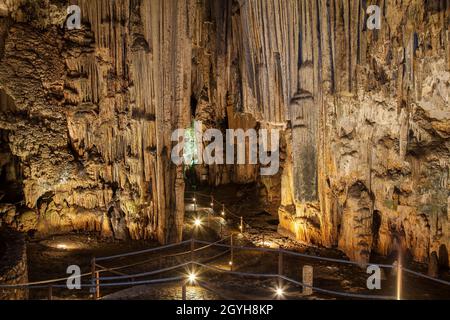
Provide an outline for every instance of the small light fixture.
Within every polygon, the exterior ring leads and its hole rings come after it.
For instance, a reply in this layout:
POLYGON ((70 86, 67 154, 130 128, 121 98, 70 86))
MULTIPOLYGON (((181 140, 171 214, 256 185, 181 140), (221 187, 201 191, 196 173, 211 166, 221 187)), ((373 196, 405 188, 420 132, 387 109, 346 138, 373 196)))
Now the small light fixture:
POLYGON ((66 244, 65 244, 57 244, 57 248, 63 250, 69 249, 68 248, 66 244))
POLYGON ((190 284, 194 284, 197 280, 197 276, 194 272, 190 272, 188 275, 188 281, 190 284))
POLYGON ((221 213, 222 216, 225 216, 225 212, 223 210, 221 213))
POLYGON ((202 221, 198 218, 197 217, 194 221, 194 226, 196 227, 200 227, 202 225, 202 221))
POLYGON ((275 293, 278 298, 283 298, 285 293, 284 292, 283 288, 279 287, 278 286, 275 290, 275 293))
POLYGON ((230 266, 234 264, 233 263, 232 261, 229 261, 229 264, 230 266))
POLYGON ((195 197, 192 199, 194 203, 195 201, 196 203, 196 198, 195 197))

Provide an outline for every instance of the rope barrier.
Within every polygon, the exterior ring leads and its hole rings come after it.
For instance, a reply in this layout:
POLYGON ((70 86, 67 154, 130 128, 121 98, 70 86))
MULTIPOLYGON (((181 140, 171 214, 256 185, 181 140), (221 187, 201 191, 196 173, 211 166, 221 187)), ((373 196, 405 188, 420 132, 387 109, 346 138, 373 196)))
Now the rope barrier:
MULTIPOLYGON (((185 280, 185 277, 181 276, 177 276, 179 277, 174 277, 159 279, 147 280, 127 282, 109 283, 95 284, 85 283, 80 285, 81 288, 106 287, 127 286, 141 285, 146 284, 156 284, 176 281, 185 280)), ((41 289, 48 288, 48 286, 30 286, 27 284, 23 284, 19 285, 14 285, 15 289, 25 288, 30 289, 41 289)), ((67 285, 52 285, 52 288, 60 288, 67 289, 67 285)))
MULTIPOLYGON (((90 271, 89 273, 85 273, 78 276, 68 276, 68 277, 52 279, 40 281, 25 283, 27 284, 13 285, 4 285, 0 284, 0 289, 5 288, 15 288, 18 286, 22 287, 46 284, 49 284, 63 281, 67 281, 69 278, 72 279, 80 278, 91 275, 90 271)), ((42 286, 45 287, 49 287, 47 286, 42 286)))
POLYGON ((421 274, 423 273, 416 272, 406 268, 403 268, 401 269, 408 273, 421 277, 437 282, 446 285, 450 285, 450 282, 445 280, 437 279, 433 277, 427 275, 421 274))
MULTIPOLYGON (((209 243, 209 244, 205 246, 194 250, 194 252, 200 251, 208 248, 211 247, 215 246, 220 243, 231 238, 231 236, 227 236, 229 237, 224 238, 212 243, 209 243)), ((195 238, 193 241, 196 242, 195 238)))
POLYGON ((181 268, 191 264, 191 262, 187 262, 187 263, 180 264, 178 265, 165 268, 153 271, 135 274, 111 277, 103 277, 97 278, 100 280, 108 281, 109 280, 119 280, 126 279, 143 277, 147 276, 154 275, 181 268))
MULTIPOLYGON (((277 249, 265 248, 253 247, 237 246, 233 246, 233 249, 255 251, 263 252, 278 253, 280 252, 295 256, 331 262, 341 263, 360 266, 362 264, 357 262, 339 259, 329 258, 304 254, 286 250, 284 249, 277 249)), ((383 264, 367 263, 367 265, 371 265, 376 266, 387 268, 394 268, 394 266, 392 265, 383 264)), ((227 244, 217 244, 214 246, 222 247, 231 248, 231 246, 227 244)), ((196 242, 202 244, 209 243, 201 240, 193 240, 196 242)))
MULTIPOLYGON (((192 264, 192 262, 188 262, 174 266, 161 269, 153 271, 142 273, 127 275, 122 275, 114 277, 101 277, 97 279, 101 280, 114 280, 143 277, 157 274, 177 269, 183 267, 187 265, 192 264)), ((203 247, 193 250, 193 252, 198 252, 206 249, 225 240, 226 240, 230 237, 223 239, 222 239, 203 247)), ((228 249, 227 251, 219 253, 219 254, 208 259, 209 260, 215 260, 216 258, 221 256, 229 252, 228 249)), ((178 254, 174 255, 169 255, 163 257, 172 257, 181 254, 178 254)), ((187 251, 182 253, 183 254, 188 254, 192 252, 192 251, 187 251)))
MULTIPOLYGON (((211 196, 212 195, 208 195, 201 193, 199 193, 191 191, 187 191, 184 193, 191 194, 195 194, 196 197, 199 196, 207 198, 210 198, 211 196)), ((232 216, 238 219, 242 218, 239 216, 238 216, 232 212, 226 207, 225 206, 225 211, 226 211, 232 216)), ((213 203, 218 203, 216 204, 222 205, 222 203, 214 198, 212 199, 213 203)), ((189 198, 185 198, 186 201, 189 198)))
MULTIPOLYGON (((69 278, 72 279, 80 278, 92 275, 92 271, 78 276, 71 276, 59 278, 40 281, 25 283, 27 284, 11 285, 4 285, 0 284, 0 289, 5 289, 12 288, 10 289, 27 287, 35 289, 36 288, 46 288, 49 286, 40 286, 46 284, 50 284, 68 280, 69 278)), ((158 247, 147 250, 138 251, 125 254, 121 255, 114 256, 101 258, 97 258, 96 261, 105 260, 124 256, 128 256, 138 254, 144 252, 152 252, 166 248, 184 244, 192 241, 188 240, 177 244, 158 247)), ((113 268, 106 268, 97 264, 95 265, 103 269, 96 272, 105 272, 109 271, 111 272, 144 263, 153 260, 154 258, 151 259, 132 264, 113 268)), ((195 249, 194 252, 198 252, 204 250, 217 244, 228 239, 228 237, 212 243, 208 243, 208 245, 200 248, 195 249)), ((177 256, 191 253, 191 251, 187 251, 177 254, 167 255, 159 258, 164 258, 177 256)), ((135 275, 126 275, 124 274, 117 278, 123 277, 128 278, 139 277, 135 275)), ((101 277, 100 280, 106 280, 107 277, 101 277)), ((52 286, 56 288, 59 286, 52 286)), ((64 284, 62 287, 66 287, 64 284)))
POLYGON ((223 273, 244 277, 267 278, 277 278, 282 279, 295 284, 299 285, 303 287, 307 287, 317 291, 330 294, 350 297, 355 298, 371 299, 390 300, 395 299, 395 297, 389 296, 376 296, 372 295, 356 294, 348 293, 337 291, 324 289, 308 285, 279 274, 261 274, 249 273, 243 272, 231 271, 208 265, 196 262, 191 262, 194 264, 210 270, 217 271, 223 273))
MULTIPOLYGON (((353 298, 390 300, 396 298, 391 296, 379 296, 360 294, 347 293, 333 290, 324 289, 308 285, 279 274, 261 274, 233 271, 222 269, 217 267, 194 261, 190 261, 182 264, 153 271, 137 274, 112 277, 102 277, 98 280, 120 280, 153 275, 178 269, 190 265, 196 265, 211 270, 223 273, 245 277, 274 278, 282 279, 294 284, 304 287, 310 288, 318 292, 329 294, 353 298)), ((136 281, 93 284, 81 284, 82 288, 103 287, 130 286, 148 284, 153 284, 177 281, 185 278, 183 276, 160 279, 136 281)), ((49 288, 42 285, 66 280, 70 277, 56 279, 48 280, 17 285, 0 285, 0 288, 26 288, 30 289, 49 288)), ((414 275, 438 282, 450 286, 450 282, 430 277, 406 268, 401 268, 405 271, 414 275)), ((67 288, 67 285, 52 285, 53 288, 67 288)), ((348 263, 349 261, 337 259, 333 259, 334 262, 343 262, 348 263)), ((217 243, 208 243, 211 245, 224 246, 217 243)), ((91 273, 86 273, 77 277, 81 277, 89 275, 91 273)), ((268 249, 265 251, 278 252, 277 250, 268 249)), ((205 243, 204 241, 197 240, 194 242, 205 243)), ((283 249, 284 253, 293 253, 283 249)), ((223 252, 216 256, 221 256, 227 252, 223 252)), ((309 257, 321 258, 322 257, 308 256, 309 257)), ((247 248, 250 249, 262 249, 260 248, 247 248)), ((233 247, 236 249, 241 247, 233 247)))
POLYGON ((135 255, 152 252, 158 251, 179 246, 186 244, 190 242, 190 240, 186 240, 186 241, 181 242, 153 248, 144 250, 127 253, 104 257, 96 258, 96 261, 102 261, 114 259, 124 257, 135 255))
MULTIPOLYGON (((170 282, 183 280, 186 278, 182 276, 177 276, 179 277, 174 277, 159 279, 146 280, 136 281, 123 282, 113 283, 90 284, 89 283, 81 284, 81 288, 105 287, 131 286, 149 284, 157 284, 170 282)), ((66 286, 62 285, 57 285, 52 287, 56 288, 67 288, 66 286)))
MULTIPOLYGON (((179 277, 174 277, 161 279, 147 280, 129 282, 115 283, 106 283, 98 285, 101 287, 105 287, 126 286, 131 286, 149 284, 157 284, 171 282, 185 280, 185 277, 181 276, 177 276, 179 277)), ((92 285, 90 286, 94 286, 96 285, 92 285)))
MULTIPOLYGON (((128 275, 125 273, 119 272, 114 269, 111 269, 103 266, 96 263, 95 262, 95 266, 100 268, 100 270, 96 270, 96 272, 102 273, 105 272, 110 272, 114 274, 121 275, 128 275)), ((92 271, 91 274, 92 276, 92 271)))
MULTIPOLYGON (((284 249, 278 249, 251 247, 239 246, 231 246, 227 244, 220 244, 231 237, 228 237, 212 243, 210 242, 194 239, 193 242, 201 244, 205 244, 205 246, 194 250, 194 252, 198 252, 214 246, 226 248, 264 252, 277 253, 281 252, 285 254, 324 261, 354 265, 360 266, 362 264, 355 262, 346 260, 314 256, 286 250, 284 249)), ((66 281, 70 278, 72 279, 85 277, 91 275, 91 273, 85 273, 78 276, 71 276, 53 279, 31 282, 25 284, 15 285, 0 285, 0 288, 36 287, 40 285, 56 283, 57 282, 66 281)), ((145 250, 107 257, 97 258, 96 261, 105 260, 151 252, 187 244, 193 240, 188 240, 177 244, 173 244, 145 250)), ((190 262, 173 267, 165 268, 150 272, 131 275, 123 275, 115 277, 101 277, 100 280, 109 280, 130 278, 161 273, 166 271, 173 270, 186 265, 190 262)), ((406 268, 402 268, 405 272, 436 282, 446 285, 450 285, 449 281, 434 278, 406 268)), ((97 266, 104 268, 103 270, 98 270, 98 272, 112 271, 143 263, 142 261, 137 263, 113 268, 105 268, 99 265, 97 266)), ((367 265, 377 266, 387 268, 393 268, 396 266, 384 264, 377 264, 367 263, 367 265)), ((185 251, 185 252, 165 256, 162 258, 188 254, 193 251, 185 251)), ((238 272, 234 272, 234 274, 239 274, 238 272)), ((221 253, 218 256, 225 254, 221 253)))
MULTIPOLYGON (((150 276, 174 270, 191 265, 196 265, 214 271, 244 277, 277 278, 281 279, 300 286, 313 289, 318 292, 334 295, 353 298, 372 299, 391 300, 396 298, 391 296, 379 296, 360 294, 356 294, 324 289, 305 284, 282 275, 283 274, 261 274, 241 272, 223 269, 200 262, 192 261, 152 271, 129 275, 115 271, 139 265, 155 260, 155 258, 145 260, 135 263, 117 267, 107 268, 96 263, 92 264, 101 268, 101 270, 95 270, 97 277, 92 278, 98 283, 80 284, 84 288, 98 288, 105 287, 128 286, 163 283, 177 281, 185 279, 183 276, 160 279, 135 281, 134 278, 150 276), (120 276, 98 277, 101 272, 111 272, 120 276), (108 281, 130 279, 131 277, 134 281, 107 283, 100 283, 100 281, 108 281)), ((386 264, 360 263, 347 260, 316 256, 280 249, 238 246, 225 244, 220 243, 232 237, 232 235, 212 243, 205 241, 193 239, 181 242, 138 251, 97 258, 93 261, 103 261, 160 251, 166 249, 182 246, 191 243, 191 245, 195 243, 204 244, 203 247, 178 253, 157 257, 157 259, 162 259, 181 256, 201 251, 214 246, 230 249, 205 260, 205 262, 212 261, 234 250, 244 250, 282 254, 336 263, 340 263, 359 266, 366 265, 376 266, 386 268, 396 268, 396 266, 386 264)), ((0 289, 26 288, 30 289, 49 288, 67 288, 66 285, 48 285, 55 283, 92 275, 94 273, 90 272, 77 276, 71 276, 62 278, 40 281, 16 285, 0 285, 0 289)), ((203 197, 211 199, 211 205, 218 203, 228 215, 240 220, 240 227, 242 232, 244 222, 243 218, 238 216, 210 195, 189 191, 185 193, 192 193, 197 197, 203 197)), ((446 285, 450 285, 450 282, 444 280, 438 279, 401 267, 401 269, 413 275, 446 285)))
POLYGON ((310 288, 318 292, 327 293, 333 295, 343 296, 347 297, 356 298, 366 299, 385 300, 395 300, 396 298, 397 297, 389 296, 368 295, 362 294, 357 294, 342 292, 332 290, 324 289, 308 285, 298 281, 292 279, 285 276, 277 275, 280 278, 287 281, 297 285, 305 287, 310 288))
MULTIPOLYGON (((149 259, 135 263, 117 267, 109 268, 100 265, 96 263, 96 267, 97 266, 101 268, 102 269, 97 271, 100 272, 112 272, 112 273, 117 270, 120 270, 139 265, 147 263, 155 260, 155 258, 154 257, 149 259)), ((158 259, 162 259, 175 257, 190 254, 192 250, 188 250, 180 253, 172 254, 156 258, 158 259)), ((194 252, 198 252, 204 250, 230 238, 230 236, 213 243, 212 243, 203 247, 195 249, 194 252)), ((188 242, 190 241, 192 240, 188 240, 188 242)))

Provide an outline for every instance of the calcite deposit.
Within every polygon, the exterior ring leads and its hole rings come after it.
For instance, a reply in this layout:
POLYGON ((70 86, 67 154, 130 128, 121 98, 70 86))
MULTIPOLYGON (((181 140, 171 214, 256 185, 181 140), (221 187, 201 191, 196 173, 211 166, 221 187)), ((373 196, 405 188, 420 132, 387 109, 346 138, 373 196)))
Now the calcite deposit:
POLYGON ((156 238, 163 243, 181 240, 184 215, 184 168, 170 162, 172 130, 190 127, 194 120, 202 121, 204 128, 275 128, 281 130, 280 173, 271 177, 260 176, 258 165, 199 165, 194 172, 203 183, 214 186, 230 183, 258 183, 262 200, 280 220, 279 231, 305 243, 342 249, 353 261, 367 262, 373 253, 387 255, 400 250, 421 262, 427 262, 434 253, 442 265, 448 265, 450 238, 450 119, 449 96, 450 74, 450 0, 394 0, 390 1, 326 0, 113 0, 0 0, 0 157, 3 201, 0 212, 3 220, 23 231, 35 230, 46 233, 75 230, 93 230, 118 239, 156 238), (66 23, 67 7, 72 3, 81 8, 81 29, 68 30, 66 23), (381 13, 380 29, 367 28, 368 5, 378 5, 381 13), (4 190, 7 185, 19 186, 14 198, 4 190))

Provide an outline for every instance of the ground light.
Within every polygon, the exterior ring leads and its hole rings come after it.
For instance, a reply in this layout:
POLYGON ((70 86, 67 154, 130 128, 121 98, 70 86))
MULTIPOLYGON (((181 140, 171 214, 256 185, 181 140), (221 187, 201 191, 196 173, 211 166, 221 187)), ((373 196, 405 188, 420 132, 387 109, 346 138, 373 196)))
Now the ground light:
POLYGON ((194 225, 195 227, 199 227, 203 224, 202 223, 201 219, 197 218, 194 220, 194 225))
POLYGON ((190 284, 194 284, 197 280, 197 274, 196 276, 195 272, 190 272, 188 275, 188 281, 190 284))
POLYGON ((276 297, 280 299, 284 298, 285 293, 283 288, 279 287, 278 286, 275 290, 275 295, 278 296, 276 297))

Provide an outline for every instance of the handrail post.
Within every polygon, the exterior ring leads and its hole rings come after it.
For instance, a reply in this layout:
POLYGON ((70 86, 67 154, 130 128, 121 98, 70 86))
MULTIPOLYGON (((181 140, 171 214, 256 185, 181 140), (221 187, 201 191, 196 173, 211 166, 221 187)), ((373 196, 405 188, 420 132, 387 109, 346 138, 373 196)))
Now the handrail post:
POLYGON ((230 267, 230 271, 233 271, 234 259, 234 250, 233 237, 233 233, 231 233, 230 240, 230 259, 229 263, 230 267))
POLYGON ((182 300, 187 300, 186 288, 186 284, 187 283, 183 282, 182 287, 182 300))
POLYGON ((194 258, 195 242, 193 236, 191 239, 190 251, 191 253, 191 263, 194 262, 194 258))
POLYGON ((302 291, 303 296, 308 296, 313 294, 313 267, 308 265, 304 265, 302 269, 302 283, 308 286, 303 286, 302 291))
POLYGON ((100 298, 100 274, 98 270, 96 273, 96 300, 99 300, 100 298))
POLYGON ((399 253, 398 261, 397 266, 397 300, 401 300, 402 286, 402 264, 401 253, 399 253))
POLYGON ((53 300, 53 296, 52 291, 53 293, 53 286, 50 284, 48 288, 48 300, 53 300))
POLYGON ((96 287, 93 285, 95 285, 96 271, 96 261, 94 256, 91 261, 91 286, 90 291, 93 295, 93 299, 97 298, 96 297, 96 287))

